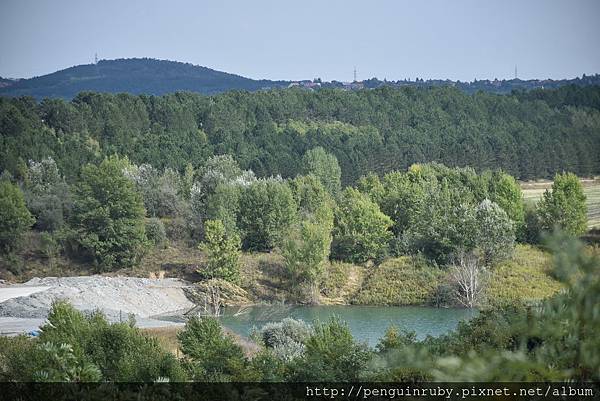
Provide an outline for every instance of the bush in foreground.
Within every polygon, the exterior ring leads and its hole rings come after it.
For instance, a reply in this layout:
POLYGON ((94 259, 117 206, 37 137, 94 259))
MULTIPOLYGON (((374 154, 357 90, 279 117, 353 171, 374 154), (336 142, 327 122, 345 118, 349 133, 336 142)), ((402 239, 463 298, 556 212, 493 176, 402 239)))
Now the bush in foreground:
POLYGON ((185 357, 185 364, 192 378, 199 381, 232 381, 241 378, 246 367, 246 360, 240 346, 228 335, 224 333, 219 323, 215 318, 209 317, 198 318, 194 317, 187 322, 184 330, 178 334, 181 350, 185 357))

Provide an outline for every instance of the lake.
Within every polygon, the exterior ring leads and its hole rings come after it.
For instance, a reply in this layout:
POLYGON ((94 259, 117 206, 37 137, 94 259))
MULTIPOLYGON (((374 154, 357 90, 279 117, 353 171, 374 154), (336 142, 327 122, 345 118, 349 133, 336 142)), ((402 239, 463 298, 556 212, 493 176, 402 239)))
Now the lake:
POLYGON ((337 305, 303 306, 261 305, 242 308, 232 307, 226 308, 220 319, 224 326, 243 336, 248 336, 253 327, 260 327, 269 322, 276 322, 288 317, 300 319, 309 323, 317 319, 324 321, 335 315, 347 323, 354 337, 360 341, 365 341, 371 346, 375 346, 391 324, 397 327, 415 331, 418 338, 422 339, 429 335, 438 336, 446 333, 456 328, 460 320, 468 320, 477 315, 477 310, 452 308, 373 306, 343 306, 337 305))

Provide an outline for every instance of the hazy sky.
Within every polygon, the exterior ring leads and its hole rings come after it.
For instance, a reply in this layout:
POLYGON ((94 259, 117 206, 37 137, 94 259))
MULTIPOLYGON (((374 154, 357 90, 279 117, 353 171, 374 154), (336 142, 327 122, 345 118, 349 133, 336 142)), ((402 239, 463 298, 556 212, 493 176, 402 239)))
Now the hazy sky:
POLYGON ((467 80, 490 78, 512 78, 516 63, 520 78, 565 78, 600 72, 600 0, 448 0, 444 1, 406 0, 320 0, 316 1, 254 0, 219 0, 211 1, 151 0, 137 1, 115 0, 0 0, 0 77, 28 77, 41 75, 74 65, 91 63, 96 51, 101 59, 148 57, 188 62, 254 78, 297 79, 320 77, 326 80, 351 80, 354 65, 360 80, 375 76, 381 79, 445 78, 467 80))

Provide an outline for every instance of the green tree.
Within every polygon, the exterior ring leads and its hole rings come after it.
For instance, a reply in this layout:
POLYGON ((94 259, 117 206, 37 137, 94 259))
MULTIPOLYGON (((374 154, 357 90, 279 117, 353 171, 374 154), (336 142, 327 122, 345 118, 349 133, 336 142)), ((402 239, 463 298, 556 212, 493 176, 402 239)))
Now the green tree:
POLYGON ((209 220, 205 222, 204 242, 199 246, 207 255, 206 269, 200 272, 210 278, 221 278, 233 282, 239 281, 239 272, 240 238, 234 233, 228 233, 220 220, 209 220))
POLYGON ((125 175, 132 180, 135 184, 136 189, 142 196, 147 215, 151 217, 155 217, 178 216, 182 214, 186 206, 181 191, 181 180, 179 175, 173 170, 168 168, 164 170, 162 174, 156 169, 148 164, 143 164, 139 166, 131 165, 127 165, 124 171, 125 175))
POLYGON ((25 180, 24 193, 28 208, 36 218, 36 228, 40 230, 54 231, 62 227, 70 209, 71 203, 70 189, 63 178, 60 174, 55 161, 51 158, 45 158, 39 162, 29 161, 29 167, 27 170, 27 176, 25 180))
POLYGON ((310 175, 298 176, 289 182, 295 200, 301 215, 309 215, 313 214, 324 207, 331 207, 333 200, 327 190, 319 179, 315 176, 311 174, 310 175))
POLYGON ((365 176, 361 177, 358 181, 356 186, 359 191, 366 194, 376 203, 381 207, 382 201, 386 194, 386 188, 381 181, 378 175, 372 172, 371 172, 365 176))
POLYGON ((493 172, 489 178, 489 185, 488 189, 489 199, 500 206, 514 223, 516 235, 520 240, 525 236, 525 206, 521 189, 517 181, 511 176, 505 173, 499 172, 493 172))
POLYGON ((497 204, 485 198, 477 207, 475 213, 477 228, 477 232, 475 240, 475 247, 480 251, 485 264, 494 264, 503 260, 510 256, 514 250, 515 234, 515 223, 510 219, 505 211, 497 204))
POLYGON ((587 214, 586 197, 583 191, 583 187, 577 176, 571 173, 562 173, 555 176, 551 191, 546 190, 541 201, 538 204, 538 216, 539 214, 542 229, 550 231, 557 227, 572 235, 581 235, 587 231, 587 214))
POLYGON ((385 175, 383 181, 381 189, 377 190, 381 194, 379 197, 381 210, 392 219, 394 223, 393 230, 395 235, 400 235, 411 226, 411 219, 423 205, 425 201, 426 193, 425 188, 429 187, 436 184, 429 182, 418 173, 409 169, 409 173, 391 172, 385 175))
POLYGON ((5 252, 10 252, 15 250, 20 244, 24 234, 35 221, 28 210, 26 206, 23 194, 19 187, 6 180, 0 180, 0 251, 5 252))
POLYGON ((204 207, 203 215, 205 219, 214 220, 220 220, 225 227, 226 231, 232 235, 239 235, 238 223, 240 198, 243 187, 236 183, 231 182, 227 183, 221 183, 217 185, 212 193, 208 195, 204 207))
POLYGON ((73 212, 72 223, 76 241, 102 269, 108 270, 118 267, 129 267, 135 265, 139 260, 146 244, 144 218, 145 212, 140 194, 136 192, 133 184, 123 173, 127 161, 114 156, 104 160, 99 166, 93 165, 87 165, 82 169, 81 178, 76 188, 73 212))
POLYGON ((193 166, 191 163, 187 163, 181 180, 181 193, 184 199, 189 201, 191 197, 191 192, 194 182, 195 171, 193 166))
POLYGON ((306 174, 313 174, 322 182, 325 187, 333 196, 337 196, 341 190, 341 169, 335 156, 327 152, 321 147, 316 147, 306 152, 302 159, 303 171, 306 174))
POLYGON ((440 263, 447 263, 460 251, 474 250, 477 230, 477 223, 475 215, 475 209, 472 204, 472 195, 458 187, 451 186, 444 177, 440 184, 434 183, 426 189, 426 196, 410 217, 408 228, 400 238, 405 248, 414 253, 421 252, 428 258, 440 263))
POLYGON ((178 338, 181 350, 185 357, 186 364, 194 380, 207 381, 231 381, 240 380, 245 369, 246 361, 241 347, 228 335, 224 333, 219 323, 215 318, 207 317, 200 318, 194 316, 185 324, 185 329, 178 334, 178 338))
POLYGON ((271 178, 258 180, 247 186, 243 190, 240 199, 240 211, 238 225, 243 235, 243 244, 246 249, 261 251, 270 250, 281 244, 283 238, 297 218, 297 207, 291 190, 288 184, 280 179, 271 178))
POLYGON ((190 201, 193 212, 202 220, 221 220, 229 233, 239 233, 237 221, 239 210, 239 201, 242 189, 256 181, 253 171, 243 171, 230 154, 210 157, 198 172, 197 180, 190 189, 190 201))
POLYGON ((333 226, 333 211, 325 205, 321 211, 310 217, 305 217, 298 226, 291 230, 284 242, 282 251, 285 262, 285 266, 295 283, 306 283, 309 287, 309 301, 318 304, 320 296, 318 285, 324 273, 329 257, 332 239, 331 233, 333 226))
POLYGON ((371 259, 378 259, 382 257, 393 235, 390 229, 392 222, 388 216, 381 212, 378 206, 366 195, 353 188, 347 188, 343 193, 335 215, 335 221, 333 233, 333 251, 336 258, 356 263, 361 263, 371 259))
POLYGON ((211 195, 219 184, 231 182, 243 176, 246 172, 242 171, 235 159, 230 155, 219 155, 210 157, 202 168, 198 171, 196 189, 192 190, 192 194, 198 198, 195 202, 199 203, 205 201, 207 197, 211 195))

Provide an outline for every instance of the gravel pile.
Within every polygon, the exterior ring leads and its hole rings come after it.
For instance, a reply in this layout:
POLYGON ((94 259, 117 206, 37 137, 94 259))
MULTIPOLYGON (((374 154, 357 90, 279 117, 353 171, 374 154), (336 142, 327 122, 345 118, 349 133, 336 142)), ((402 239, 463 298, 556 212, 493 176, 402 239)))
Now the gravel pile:
POLYGON ((102 310, 112 322, 121 318, 126 319, 128 315, 132 314, 139 318, 147 318, 157 315, 187 311, 195 305, 188 300, 184 292, 184 288, 187 284, 177 279, 154 279, 122 277, 86 276, 88 277, 42 278, 35 278, 24 284, 4 287, 14 289, 22 288, 24 294, 28 294, 27 287, 50 287, 45 290, 24 296, 9 299, 0 303, 0 316, 18 318, 42 318, 46 317, 54 300, 67 300, 76 308, 82 311, 102 310))

